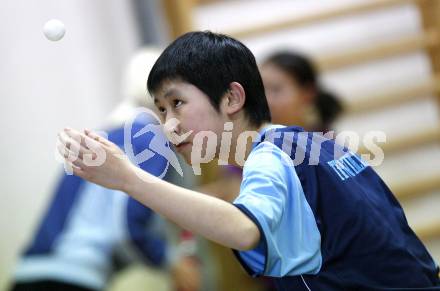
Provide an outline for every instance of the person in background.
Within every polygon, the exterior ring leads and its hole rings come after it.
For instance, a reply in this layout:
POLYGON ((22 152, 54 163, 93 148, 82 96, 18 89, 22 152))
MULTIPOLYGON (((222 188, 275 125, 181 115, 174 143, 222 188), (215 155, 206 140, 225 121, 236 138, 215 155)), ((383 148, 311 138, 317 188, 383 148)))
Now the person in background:
MULTIPOLYGON (((198 273, 190 272, 194 267, 174 252, 167 242, 167 223, 152 211, 124 193, 99 186, 72 175, 62 174, 42 220, 30 243, 25 249, 17 264, 13 280, 12 291, 62 291, 76 290, 81 291, 104 290, 115 273, 131 263, 141 262, 170 272, 176 289, 185 290, 181 286, 198 286, 198 273), (186 276, 181 275, 184 270, 186 276)), ((127 96, 111 113, 105 124, 107 138, 130 154, 133 162, 142 169, 158 177, 168 180, 172 173, 169 161, 173 154, 156 118, 146 108, 152 108, 151 97, 146 96, 146 82, 149 71, 161 52, 152 48, 145 48, 134 55, 126 69, 123 90, 127 96)))
POLYGON ((312 63, 313 62, 303 55, 294 52, 286 51, 282 51, 271 55, 261 64, 260 69, 272 118, 272 122, 276 124, 289 125, 297 125, 302 127, 308 131, 328 131, 335 120, 341 113, 343 109, 342 105, 336 96, 323 89, 319 83, 319 76, 312 63))

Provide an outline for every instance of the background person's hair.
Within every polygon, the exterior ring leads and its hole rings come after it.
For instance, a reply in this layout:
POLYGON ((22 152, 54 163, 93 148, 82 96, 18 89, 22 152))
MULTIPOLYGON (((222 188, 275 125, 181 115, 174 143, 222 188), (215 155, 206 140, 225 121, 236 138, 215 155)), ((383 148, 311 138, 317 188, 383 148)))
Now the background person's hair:
POLYGON ((249 121, 254 125, 258 126, 265 122, 270 122, 270 113, 261 77, 254 57, 250 50, 240 42, 228 36, 207 31, 201 32, 188 32, 178 38, 165 49, 151 70, 147 83, 148 91, 153 95, 156 90, 160 88, 164 81, 171 80, 180 80, 192 84, 207 95, 214 108, 219 111, 221 98, 227 91, 231 82, 237 82, 242 85, 246 94, 244 109, 249 121))
POLYGON ((321 125, 325 127, 332 123, 338 116, 342 112, 343 108, 342 104, 336 96, 322 88, 319 83, 316 71, 312 62, 306 56, 290 51, 283 51, 270 55, 264 62, 264 64, 273 64, 294 79, 300 87, 308 87, 314 89, 316 93, 314 97, 313 103, 319 115, 321 125))

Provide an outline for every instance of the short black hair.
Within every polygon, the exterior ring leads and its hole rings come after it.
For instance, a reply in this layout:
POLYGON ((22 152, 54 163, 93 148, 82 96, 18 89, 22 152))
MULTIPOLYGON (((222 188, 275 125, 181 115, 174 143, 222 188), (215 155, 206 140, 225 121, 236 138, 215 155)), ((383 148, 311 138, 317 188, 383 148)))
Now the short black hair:
POLYGON ((147 83, 148 90, 152 95, 162 86, 164 81, 179 80, 192 84, 207 95, 213 107, 218 111, 220 104, 221 98, 227 91, 231 82, 238 82, 243 86, 246 96, 244 109, 251 124, 258 126, 265 122, 270 122, 271 118, 262 80, 254 57, 250 50, 242 43, 228 36, 207 31, 197 31, 187 33, 179 37, 166 48, 156 62, 150 72, 147 83))

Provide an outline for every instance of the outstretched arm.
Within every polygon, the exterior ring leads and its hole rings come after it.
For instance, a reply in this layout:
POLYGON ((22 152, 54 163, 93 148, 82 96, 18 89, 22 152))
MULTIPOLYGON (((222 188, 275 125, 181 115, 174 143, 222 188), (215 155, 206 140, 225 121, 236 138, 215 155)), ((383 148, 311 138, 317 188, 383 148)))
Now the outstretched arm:
POLYGON ((249 250, 256 246, 260 238, 260 233, 257 226, 245 215, 241 211, 231 204, 222 200, 174 185, 164 181, 134 166, 117 146, 109 141, 87 130, 82 133, 72 129, 67 129, 59 134, 60 143, 58 149, 65 159, 67 164, 73 168, 73 173, 89 181, 106 187, 123 191, 150 208, 171 220, 182 227, 225 246, 239 250, 249 250))

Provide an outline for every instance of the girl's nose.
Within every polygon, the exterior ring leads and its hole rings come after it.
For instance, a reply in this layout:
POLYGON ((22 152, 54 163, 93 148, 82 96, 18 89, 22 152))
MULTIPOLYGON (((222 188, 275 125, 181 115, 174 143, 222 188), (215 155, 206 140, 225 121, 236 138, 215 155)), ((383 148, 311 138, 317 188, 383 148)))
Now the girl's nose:
POLYGON ((164 130, 167 137, 173 144, 176 144, 177 142, 176 137, 178 136, 179 130, 179 125, 180 121, 173 117, 170 118, 169 119, 167 115, 167 119, 164 125, 164 130))

